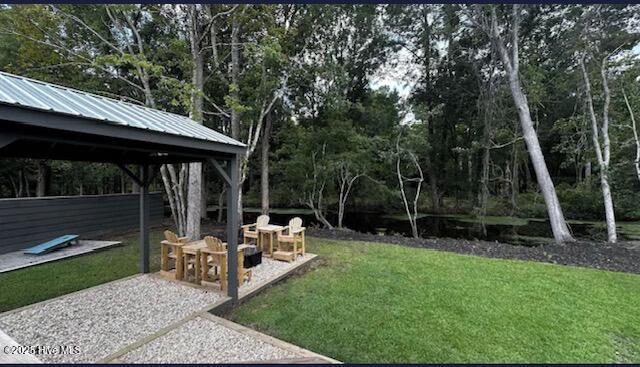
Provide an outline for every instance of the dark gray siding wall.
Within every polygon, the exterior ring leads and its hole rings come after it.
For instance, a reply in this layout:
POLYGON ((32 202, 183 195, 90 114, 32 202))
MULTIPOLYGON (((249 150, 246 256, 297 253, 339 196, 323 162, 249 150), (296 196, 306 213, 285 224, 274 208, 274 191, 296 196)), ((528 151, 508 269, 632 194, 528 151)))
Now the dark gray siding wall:
MULTIPOLYGON (((77 234, 82 239, 89 239, 93 236, 102 235, 119 231, 136 229, 139 222, 139 194, 119 194, 111 195, 7 199, 0 199, 0 254, 17 250, 32 246, 66 234, 77 234)), ((159 223, 163 217, 163 203, 161 193, 150 193, 150 219, 152 224, 159 223)))

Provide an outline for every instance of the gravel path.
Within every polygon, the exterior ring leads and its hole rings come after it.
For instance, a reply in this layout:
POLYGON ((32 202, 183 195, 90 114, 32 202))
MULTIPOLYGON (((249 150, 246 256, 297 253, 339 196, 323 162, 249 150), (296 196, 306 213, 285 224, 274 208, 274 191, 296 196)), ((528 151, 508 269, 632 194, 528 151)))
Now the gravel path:
POLYGON ((252 361, 263 361, 290 358, 303 357, 287 350, 275 346, 253 337, 231 329, 202 317, 197 317, 164 335, 118 358, 118 363, 234 363, 252 361))
POLYGON ((292 269, 300 265, 302 261, 309 259, 315 256, 315 255, 307 253, 304 257, 297 257, 296 260, 290 263, 283 261, 275 260, 265 257, 262 258, 262 263, 252 269, 252 280, 246 283, 240 288, 241 290, 250 289, 269 279, 274 278, 286 273, 292 269))
POLYGON ((0 315, 0 328, 22 345, 59 346, 79 346, 80 354, 43 354, 38 356, 43 362, 62 363, 95 362, 103 358, 140 338, 147 336, 168 325, 204 308, 222 297, 220 293, 182 285, 148 275, 144 275, 110 283, 74 293, 52 301, 28 307, 21 310, 0 315))

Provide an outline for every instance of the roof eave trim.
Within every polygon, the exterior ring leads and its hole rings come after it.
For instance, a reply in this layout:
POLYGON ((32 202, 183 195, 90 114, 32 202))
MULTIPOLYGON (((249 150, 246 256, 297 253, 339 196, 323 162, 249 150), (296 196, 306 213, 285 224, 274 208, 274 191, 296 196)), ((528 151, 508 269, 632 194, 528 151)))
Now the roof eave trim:
POLYGON ((110 124, 93 119, 26 108, 15 106, 0 104, 0 119, 41 128, 52 129, 89 134, 121 139, 134 140, 150 143, 195 149, 219 153, 236 154, 244 154, 246 150, 246 144, 239 145, 217 142, 138 128, 134 127, 110 124))

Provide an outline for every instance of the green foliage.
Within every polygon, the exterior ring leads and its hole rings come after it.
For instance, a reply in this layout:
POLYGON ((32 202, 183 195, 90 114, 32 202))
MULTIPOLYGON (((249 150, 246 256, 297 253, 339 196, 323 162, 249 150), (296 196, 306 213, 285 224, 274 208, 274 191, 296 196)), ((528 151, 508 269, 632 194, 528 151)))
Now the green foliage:
POLYGON ((541 194, 531 192, 533 193, 523 193, 519 194, 518 199, 518 213, 521 217, 534 218, 547 218, 548 216, 546 207, 543 198, 541 194))
POLYGON ((560 200, 563 205, 564 214, 569 218, 582 219, 592 219, 601 218, 604 208, 602 196, 599 190, 584 184, 578 185, 574 187, 564 184, 556 186, 557 193, 560 200))
MULTIPOLYGON (((485 34, 465 21, 468 7, 454 4, 374 5, 264 4, 160 5, 151 4, 7 5, 0 7, 0 69, 142 104, 150 103, 141 78, 146 74, 155 107, 182 114, 193 113, 192 96, 203 96, 203 124, 230 133, 230 111, 236 111, 240 120, 239 139, 245 141, 271 100, 271 206, 299 206, 305 203, 315 180, 325 181, 324 204, 330 211, 337 207, 339 173, 366 174, 355 183, 347 204, 349 210, 363 209, 394 212, 401 208, 395 172, 395 140, 403 129, 401 147, 415 154, 425 174, 419 206, 422 211, 470 213, 479 206, 484 150, 490 148, 487 214, 547 217, 518 125, 518 116, 500 65, 485 34), (192 82, 193 63, 187 15, 192 8, 197 11, 204 68, 204 89, 197 91, 192 82), (231 40, 235 23, 239 41, 239 73, 232 79, 231 40), (378 87, 375 81, 394 77, 396 85, 378 87), (408 82, 409 92, 397 92, 408 82), (213 53, 212 29, 217 45, 213 53)), ((585 119, 582 80, 576 72, 576 55, 587 51, 593 90, 601 90, 598 65, 603 56, 623 46, 610 60, 612 164, 610 172, 617 216, 628 221, 639 218, 640 182, 634 173, 635 150, 628 111, 621 94, 624 89, 639 120, 640 92, 637 61, 629 51, 637 40, 627 25, 638 6, 531 5, 521 7, 520 74, 546 161, 558 191, 566 215, 573 218, 601 218, 597 167, 591 148, 590 125, 585 119), (585 187, 585 163, 593 163, 592 187, 585 187)), ((120 173, 110 166, 52 163, 52 195, 120 191, 120 173)), ((38 171, 36 161, 12 160, 0 168, 0 196, 15 196, 18 181, 34 189, 38 171)), ((244 196, 250 204, 258 204, 260 160, 250 158, 244 196)), ((502 21, 509 21, 511 7, 503 5, 495 7, 502 21)), ((402 169, 408 175, 418 174, 404 159, 402 169)), ((217 180, 209 186, 213 199, 220 187, 217 180)), ((595 93, 596 110, 602 107, 602 97, 595 93)))

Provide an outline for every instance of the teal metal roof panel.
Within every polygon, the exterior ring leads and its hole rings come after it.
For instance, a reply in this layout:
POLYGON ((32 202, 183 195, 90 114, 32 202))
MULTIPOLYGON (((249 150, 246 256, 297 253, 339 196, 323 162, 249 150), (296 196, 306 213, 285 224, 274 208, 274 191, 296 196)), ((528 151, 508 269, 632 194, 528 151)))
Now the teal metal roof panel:
POLYGON ((85 92, 0 71, 0 104, 4 104, 57 113, 95 120, 99 120, 109 124, 136 128, 202 140, 242 147, 246 145, 208 127, 202 125, 187 117, 134 104, 85 92))

